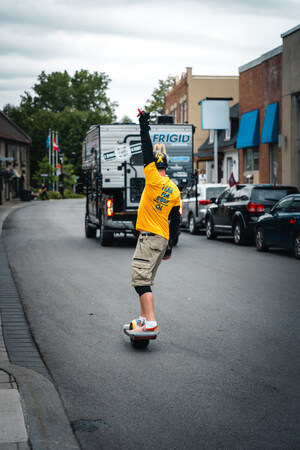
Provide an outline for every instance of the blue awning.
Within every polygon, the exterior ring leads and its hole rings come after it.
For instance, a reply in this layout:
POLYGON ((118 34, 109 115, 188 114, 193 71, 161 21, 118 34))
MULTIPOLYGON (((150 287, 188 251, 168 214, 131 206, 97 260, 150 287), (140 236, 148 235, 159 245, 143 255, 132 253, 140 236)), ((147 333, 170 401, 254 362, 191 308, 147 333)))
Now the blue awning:
POLYGON ((264 121, 261 138, 261 143, 269 143, 278 142, 279 124, 279 106, 278 102, 267 105, 265 114, 264 121))
POLYGON ((236 145, 237 150, 238 148, 256 147, 259 146, 259 109, 253 111, 242 114, 241 117, 236 145))

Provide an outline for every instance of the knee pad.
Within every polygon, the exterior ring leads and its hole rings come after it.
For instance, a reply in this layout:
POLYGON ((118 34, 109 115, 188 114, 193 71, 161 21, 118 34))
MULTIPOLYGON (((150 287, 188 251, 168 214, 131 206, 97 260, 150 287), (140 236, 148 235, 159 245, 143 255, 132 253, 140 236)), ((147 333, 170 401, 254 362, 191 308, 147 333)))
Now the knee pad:
POLYGON ((148 292, 152 292, 151 287, 149 286, 135 286, 135 289, 139 296, 140 296, 148 292))

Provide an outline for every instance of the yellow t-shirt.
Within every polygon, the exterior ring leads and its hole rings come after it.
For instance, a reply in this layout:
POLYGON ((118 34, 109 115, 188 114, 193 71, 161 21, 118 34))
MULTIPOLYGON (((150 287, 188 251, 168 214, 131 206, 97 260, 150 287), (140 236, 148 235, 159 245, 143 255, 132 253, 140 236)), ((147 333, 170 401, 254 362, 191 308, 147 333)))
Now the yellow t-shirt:
POLYGON ((180 206, 180 192, 177 186, 168 178, 160 175, 155 165, 154 161, 145 167, 144 171, 146 180, 146 184, 142 195, 138 211, 136 227, 137 230, 142 230, 157 234, 169 240, 169 228, 168 219, 171 209, 175 206, 180 206))

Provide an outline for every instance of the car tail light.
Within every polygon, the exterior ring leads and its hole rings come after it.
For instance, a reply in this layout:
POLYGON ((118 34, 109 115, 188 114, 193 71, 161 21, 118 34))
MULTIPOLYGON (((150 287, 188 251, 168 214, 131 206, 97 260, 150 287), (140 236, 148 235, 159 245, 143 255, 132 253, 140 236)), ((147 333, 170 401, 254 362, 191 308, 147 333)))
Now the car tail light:
POLYGON ((179 210, 181 216, 183 211, 182 200, 180 200, 180 201, 180 205, 179 210))
POLYGON ((250 203, 247 204, 246 207, 249 213, 250 212, 259 213, 264 212, 264 206, 262 204, 250 202, 250 203))
POLYGON ((106 204, 106 209, 107 215, 108 217, 112 217, 113 215, 113 199, 107 199, 106 204))
POLYGON ((210 200, 198 200, 199 205, 206 205, 210 204, 210 200))

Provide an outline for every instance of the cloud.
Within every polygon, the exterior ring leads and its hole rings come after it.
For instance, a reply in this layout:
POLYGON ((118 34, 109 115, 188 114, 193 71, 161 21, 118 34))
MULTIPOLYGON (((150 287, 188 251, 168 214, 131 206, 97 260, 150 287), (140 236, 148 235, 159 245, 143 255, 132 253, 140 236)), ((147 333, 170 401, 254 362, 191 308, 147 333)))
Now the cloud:
POLYGON ((296 26, 294 18, 299 16, 299 1, 259 0, 209 0, 149 0, 145 3, 138 0, 85 0, 46 0, 42 2, 35 0, 5 2, 0 0, 0 81, 1 107, 8 103, 18 103, 20 95, 33 86, 42 70, 48 73, 67 70, 71 75, 77 70, 101 71, 107 73, 112 80, 109 92, 112 101, 119 101, 118 116, 135 114, 136 105, 143 105, 150 96, 159 79, 164 79, 169 75, 180 75, 188 66, 193 67, 193 73, 201 75, 237 75, 239 67, 281 44, 280 34, 296 26))

